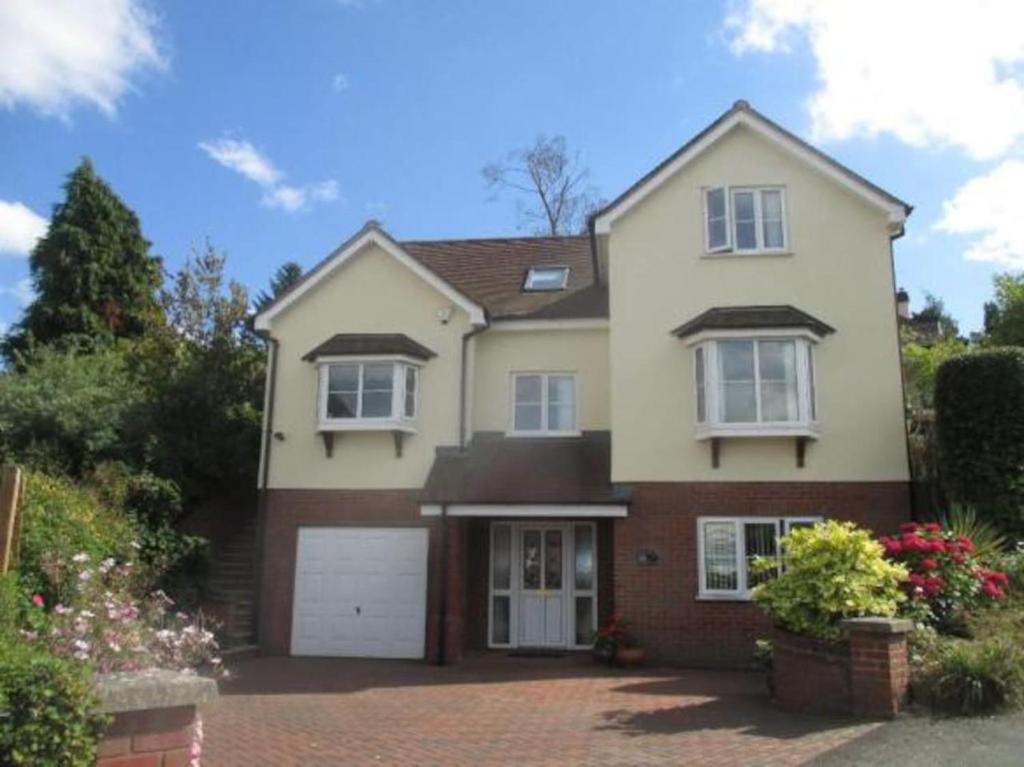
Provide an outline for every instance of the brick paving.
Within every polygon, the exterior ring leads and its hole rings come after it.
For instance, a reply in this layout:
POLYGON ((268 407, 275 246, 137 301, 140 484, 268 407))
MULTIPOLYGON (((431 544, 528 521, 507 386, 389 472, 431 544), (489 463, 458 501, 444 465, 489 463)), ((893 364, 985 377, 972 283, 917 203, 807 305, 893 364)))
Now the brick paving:
POLYGON ((487 654, 446 669, 415 662, 282 658, 256 658, 235 663, 233 679, 223 684, 221 699, 203 709, 205 737, 203 764, 207 767, 270 765, 572 765, 793 765, 810 763, 884 725, 839 718, 787 714, 771 707, 760 675, 751 672, 662 669, 610 670, 583 658, 514 658, 487 654))

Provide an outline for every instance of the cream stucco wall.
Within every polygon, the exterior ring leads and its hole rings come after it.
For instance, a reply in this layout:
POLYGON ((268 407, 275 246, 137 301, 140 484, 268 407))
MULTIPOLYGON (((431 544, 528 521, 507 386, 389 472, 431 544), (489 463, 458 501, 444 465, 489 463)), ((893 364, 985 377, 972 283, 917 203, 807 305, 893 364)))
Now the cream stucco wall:
POLYGON ((892 274, 885 214, 742 126, 732 131, 612 225, 608 243, 611 312, 610 349, 612 393, 613 475, 614 481, 829 481, 906 480, 908 476, 892 274), (838 329, 815 348, 821 439, 808 445, 805 468, 797 469, 793 440, 728 439, 722 442, 720 469, 712 469, 708 444, 694 439, 693 352, 669 331, 711 306, 792 304, 838 329), (786 192, 790 256, 704 257, 702 186, 725 185, 784 185, 786 192))
POLYGON ((469 316, 457 309, 446 326, 435 317, 438 309, 451 306, 451 302, 377 246, 372 245, 329 275, 301 299, 272 320, 271 335, 279 341, 277 389, 275 396, 273 430, 284 434, 284 441, 273 440, 268 486, 275 488, 413 488, 423 486, 438 445, 457 445, 461 338, 470 328, 469 316), (396 458, 392 433, 338 432, 331 458, 326 457, 323 442, 316 432, 317 378, 315 365, 300 358, 335 333, 404 333, 438 354, 421 367, 418 433, 405 437, 402 458, 396 458))
POLYGON ((506 431, 510 428, 511 374, 515 372, 571 372, 577 375, 577 411, 578 425, 581 430, 608 430, 610 422, 609 398, 608 329, 571 329, 573 330, 487 331, 475 338, 471 429, 477 431, 506 431))

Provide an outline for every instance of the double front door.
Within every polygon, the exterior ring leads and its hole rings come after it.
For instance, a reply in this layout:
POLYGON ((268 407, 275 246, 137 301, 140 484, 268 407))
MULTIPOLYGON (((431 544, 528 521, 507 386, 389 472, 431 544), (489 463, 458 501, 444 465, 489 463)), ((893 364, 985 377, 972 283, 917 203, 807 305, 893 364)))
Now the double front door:
POLYGON ((596 625, 596 532, 594 523, 516 522, 494 522, 491 531, 491 590, 489 616, 489 642, 496 647, 570 648, 590 645, 596 625))

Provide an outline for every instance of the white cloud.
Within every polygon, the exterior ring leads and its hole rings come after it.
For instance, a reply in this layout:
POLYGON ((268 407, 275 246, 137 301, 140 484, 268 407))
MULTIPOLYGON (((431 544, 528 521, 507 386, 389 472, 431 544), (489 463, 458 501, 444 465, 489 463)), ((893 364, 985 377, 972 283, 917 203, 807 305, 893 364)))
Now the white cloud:
POLYGON ((347 90, 350 86, 350 82, 348 77, 346 74, 339 72, 332 78, 332 87, 335 92, 341 92, 347 90))
POLYGON ((970 180, 957 190, 953 198, 943 203, 943 215, 933 228, 949 234, 976 236, 964 255, 968 260, 991 262, 1013 268, 1024 268, 1024 198, 1020 192, 1024 187, 1024 160, 1008 159, 986 174, 970 180))
POLYGON ((14 298, 22 308, 33 302, 36 295, 33 286, 31 278, 26 277, 18 281, 15 285, 8 287, 0 287, 0 294, 8 295, 14 298))
POLYGON ((39 215, 20 202, 8 202, 0 199, 0 255, 26 256, 34 247, 38 239, 45 235, 49 223, 47 219, 39 215))
POLYGON ((108 115, 114 115, 121 97, 132 88, 139 74, 146 69, 163 70, 168 64, 158 45, 156 17, 141 0, 6 0, 0 3, 0 106, 11 108, 23 103, 45 114, 65 118, 78 103, 92 105, 108 115))
POLYGON ((292 213, 306 209, 314 203, 332 201, 338 198, 338 183, 332 179, 317 183, 294 185, 282 183, 285 174, 276 167, 272 161, 258 150, 249 141, 226 138, 200 142, 198 146, 217 162, 261 186, 265 190, 260 203, 266 207, 279 209, 292 213))
POLYGON ((199 147, 218 163, 265 187, 274 186, 284 175, 261 153, 248 141, 224 138, 211 141, 200 142, 199 147))
POLYGON ((819 85, 808 101, 814 137, 820 141, 889 134, 914 147, 949 146, 960 148, 976 159, 990 159, 1003 155, 1024 139, 1024 4, 1021 0, 977 0, 973 2, 939 2, 925 0, 742 0, 724 22, 733 53, 790 53, 795 43, 807 40, 816 63, 819 85))

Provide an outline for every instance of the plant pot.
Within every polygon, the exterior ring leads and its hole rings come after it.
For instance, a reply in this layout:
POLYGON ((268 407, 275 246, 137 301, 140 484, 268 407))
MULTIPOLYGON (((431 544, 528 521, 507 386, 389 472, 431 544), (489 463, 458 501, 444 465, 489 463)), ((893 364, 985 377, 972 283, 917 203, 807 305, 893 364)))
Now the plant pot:
POLYGON ((644 661, 645 654, 643 649, 638 647, 620 647, 617 652, 615 658, 616 665, 627 668, 641 665, 644 661))

